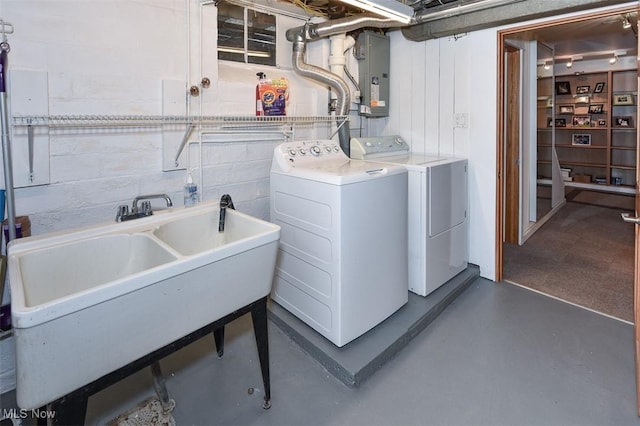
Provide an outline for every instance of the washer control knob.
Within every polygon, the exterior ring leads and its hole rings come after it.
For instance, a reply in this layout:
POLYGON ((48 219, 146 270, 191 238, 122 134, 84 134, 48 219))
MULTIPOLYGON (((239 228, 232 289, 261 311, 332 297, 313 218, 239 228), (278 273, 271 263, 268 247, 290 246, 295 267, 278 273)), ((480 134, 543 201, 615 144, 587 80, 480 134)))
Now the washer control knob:
POLYGON ((296 155, 296 151, 294 149, 290 149, 289 151, 289 155, 291 156, 295 156, 296 155))
POLYGON ((370 147, 372 146, 372 143, 368 141, 366 143, 365 141, 365 146, 370 147))
POLYGON ((304 156, 305 154, 306 156, 306 150, 304 148, 300 148, 299 151, 300 155, 304 156))
POLYGON ((399 145, 403 145, 404 143, 403 139, 399 137, 395 138, 395 143, 399 145))
POLYGON ((321 152, 321 151, 320 147, 316 145, 317 146, 312 146, 310 149, 311 154, 315 155, 313 156, 318 156, 321 152))
POLYGON ((327 145, 326 147, 325 145, 325 148, 326 152, 330 153, 332 149, 331 148, 331 147, 327 145))
POLYGON ((338 153, 340 150, 340 148, 336 145, 334 145, 333 148, 334 152, 338 153))

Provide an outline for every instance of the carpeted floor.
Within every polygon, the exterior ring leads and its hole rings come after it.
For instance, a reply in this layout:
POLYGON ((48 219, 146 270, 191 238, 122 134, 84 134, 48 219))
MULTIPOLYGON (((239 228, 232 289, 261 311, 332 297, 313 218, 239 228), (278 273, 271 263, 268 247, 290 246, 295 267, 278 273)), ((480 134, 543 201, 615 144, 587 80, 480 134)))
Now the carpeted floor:
MULTIPOLYGON (((504 257, 504 279, 511 281, 612 316, 629 321, 633 320, 634 227, 622 221, 619 213, 632 210, 616 207, 605 207, 594 204, 594 199, 599 198, 599 194, 581 195, 568 196, 566 205, 521 246, 505 244, 504 257), (576 198, 588 200, 588 203, 570 201, 576 198)), ((622 199, 615 200, 606 196, 608 205, 624 205, 634 198, 619 195, 622 199)))

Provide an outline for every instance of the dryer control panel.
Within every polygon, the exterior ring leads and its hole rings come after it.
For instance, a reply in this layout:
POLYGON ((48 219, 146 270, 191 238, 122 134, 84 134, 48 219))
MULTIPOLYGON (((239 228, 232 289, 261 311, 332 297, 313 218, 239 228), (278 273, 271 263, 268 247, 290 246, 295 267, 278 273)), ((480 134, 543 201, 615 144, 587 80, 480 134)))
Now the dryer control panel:
POLYGON ((309 140, 305 141, 298 141, 288 142, 278 145, 275 149, 273 162, 272 166, 284 171, 296 166, 312 164, 324 161, 348 161, 349 159, 344 153, 337 142, 330 140, 309 140))
POLYGON ((351 158, 356 159, 372 159, 378 156, 388 156, 408 154, 410 150, 409 146, 403 138, 397 135, 391 135, 388 136, 352 138, 350 144, 351 158))

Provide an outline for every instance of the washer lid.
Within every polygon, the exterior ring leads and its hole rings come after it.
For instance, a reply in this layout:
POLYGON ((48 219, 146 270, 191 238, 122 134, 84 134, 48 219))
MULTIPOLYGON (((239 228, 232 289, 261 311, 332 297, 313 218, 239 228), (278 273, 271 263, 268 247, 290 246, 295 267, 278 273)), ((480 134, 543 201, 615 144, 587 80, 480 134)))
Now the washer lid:
POLYGON ((315 164, 305 164, 292 167, 287 171, 277 170, 272 168, 272 173, 280 174, 336 185, 344 185, 376 179, 398 174, 407 173, 406 168, 399 165, 389 165, 373 162, 354 160, 348 160, 339 162, 326 161, 315 164))
POLYGON ((311 180, 339 185, 346 184, 378 178, 393 174, 406 173, 405 167, 362 161, 353 161, 349 159, 335 142, 331 140, 308 140, 288 142, 275 147, 271 170, 272 173, 288 175, 311 180))

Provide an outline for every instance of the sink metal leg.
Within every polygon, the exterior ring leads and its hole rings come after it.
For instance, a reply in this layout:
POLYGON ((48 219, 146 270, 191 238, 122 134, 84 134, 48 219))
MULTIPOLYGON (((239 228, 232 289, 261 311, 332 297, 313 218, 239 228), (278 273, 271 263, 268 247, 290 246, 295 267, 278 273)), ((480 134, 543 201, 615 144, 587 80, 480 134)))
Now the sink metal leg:
POLYGON ((217 354, 220 359, 223 356, 224 352, 224 325, 213 331, 213 335, 217 351, 217 354))
POLYGON ((271 405, 270 377, 269 368, 268 331, 267 320, 267 309, 266 298, 255 305, 251 311, 251 315, 258 352, 265 394, 263 404, 263 409, 269 409, 271 405))
POLYGON ((170 399, 163 376, 161 370, 158 360, 151 365, 151 369, 153 377, 154 388, 157 395, 160 401, 162 408, 165 413, 171 412, 175 406, 175 401, 172 399, 170 399))

